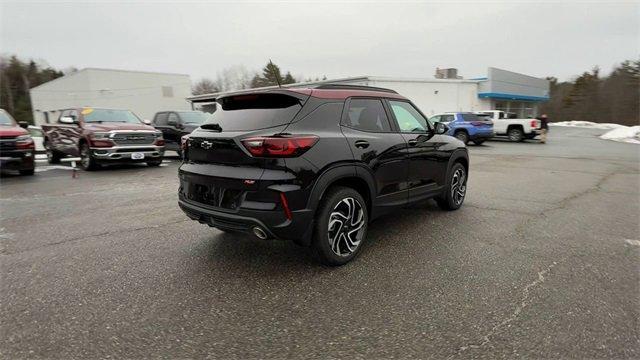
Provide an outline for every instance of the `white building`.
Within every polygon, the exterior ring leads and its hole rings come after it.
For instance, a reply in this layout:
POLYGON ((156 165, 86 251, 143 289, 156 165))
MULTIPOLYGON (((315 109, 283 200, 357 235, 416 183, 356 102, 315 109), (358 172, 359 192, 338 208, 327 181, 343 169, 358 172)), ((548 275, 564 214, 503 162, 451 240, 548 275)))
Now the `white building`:
MULTIPOLYGON (((532 117, 538 115, 538 104, 549 99, 549 84, 548 80, 490 67, 486 77, 472 79, 446 78, 438 79, 434 78, 430 79, 400 78, 369 76, 356 77, 288 85, 283 87, 310 86, 325 83, 361 85, 389 88, 410 99, 428 116, 438 113, 460 111, 502 110, 516 113, 520 117, 532 117)), ((206 94, 188 98, 197 109, 199 107, 206 111, 213 108, 207 105, 220 94, 206 94)))
POLYGON ((191 83, 189 75, 164 73, 87 68, 40 85, 31 89, 30 93, 34 119, 36 125, 53 122, 57 120, 60 110, 72 107, 81 107, 85 106, 124 109, 131 110, 143 119, 151 119, 157 111, 166 110, 190 110, 190 105, 185 99, 191 95, 191 83))

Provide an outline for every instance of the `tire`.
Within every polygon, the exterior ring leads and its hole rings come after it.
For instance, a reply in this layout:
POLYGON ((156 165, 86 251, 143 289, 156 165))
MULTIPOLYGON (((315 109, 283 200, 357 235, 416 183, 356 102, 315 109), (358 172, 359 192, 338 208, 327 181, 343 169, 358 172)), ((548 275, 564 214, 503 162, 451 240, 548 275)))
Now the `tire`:
POLYGON ((443 194, 435 199, 440 208, 444 210, 450 211, 459 209, 463 204, 466 193, 467 173, 465 167, 460 163, 455 163, 451 170, 449 177, 447 180, 447 185, 443 194), (460 184, 462 184, 462 188, 460 188, 460 184))
POLYGON ((98 167, 90 149, 87 143, 82 143, 80 147, 80 159, 81 157, 80 165, 83 170, 88 171, 92 171, 97 169, 98 167))
POLYGON ((508 129, 508 137, 510 141, 515 142, 521 142, 524 138, 524 134, 521 128, 515 127, 508 129))
POLYGON ((469 140, 469 136, 466 131, 457 131, 454 135, 454 137, 461 141, 466 145, 468 144, 469 140))
POLYGON ((47 140, 44 143, 45 150, 47 157, 48 163, 51 164, 58 164, 60 161, 61 156, 60 153, 53 149, 52 149, 50 144, 47 140))
POLYGON ((352 188, 344 187, 334 187, 329 189, 319 205, 316 215, 312 247, 317 258, 322 264, 330 266, 339 266, 347 263, 357 256, 366 238, 368 222, 368 215, 367 204, 361 195, 352 188))
POLYGON ((19 171, 20 175, 25 176, 31 176, 35 174, 35 168, 30 169, 22 170, 19 171))
POLYGON ((484 140, 474 140, 474 142, 473 140, 474 144, 478 146, 483 144, 486 141, 484 140))
POLYGON ((160 161, 151 161, 147 162, 147 165, 150 167, 158 167, 162 164, 162 160, 158 160, 160 161))

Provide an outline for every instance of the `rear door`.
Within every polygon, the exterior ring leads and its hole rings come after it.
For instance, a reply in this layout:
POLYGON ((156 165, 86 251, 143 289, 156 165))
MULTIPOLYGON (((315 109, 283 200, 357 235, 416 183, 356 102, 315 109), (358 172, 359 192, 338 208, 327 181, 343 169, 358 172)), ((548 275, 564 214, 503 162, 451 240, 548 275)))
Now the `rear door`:
POLYGON ((346 101, 342 119, 342 131, 347 139, 355 159, 366 164, 371 172, 376 182, 376 196, 375 205, 379 207, 400 205, 406 203, 407 199, 408 162, 406 156, 407 144, 403 136, 392 128, 388 114, 381 99, 373 98, 351 98, 346 101))
MULTIPOLYGON (((170 141, 170 136, 169 131, 170 129, 168 125, 168 112, 158 112, 155 116, 153 121, 153 125, 157 130, 161 131, 165 140, 167 144, 167 149, 174 145, 170 141)), ((175 150, 173 147, 171 150, 175 150)))
POLYGON ((446 172, 446 156, 438 151, 438 147, 443 143, 430 126, 427 120, 410 101, 388 99, 387 103, 391 111, 392 117, 408 146, 407 154, 408 162, 408 197, 412 201, 428 197, 439 191, 444 184, 444 172, 446 172))
POLYGON ((166 132, 166 138, 169 142, 174 143, 178 143, 181 136, 181 132, 180 129, 182 126, 181 120, 177 113, 173 112, 168 112, 168 124, 166 132))

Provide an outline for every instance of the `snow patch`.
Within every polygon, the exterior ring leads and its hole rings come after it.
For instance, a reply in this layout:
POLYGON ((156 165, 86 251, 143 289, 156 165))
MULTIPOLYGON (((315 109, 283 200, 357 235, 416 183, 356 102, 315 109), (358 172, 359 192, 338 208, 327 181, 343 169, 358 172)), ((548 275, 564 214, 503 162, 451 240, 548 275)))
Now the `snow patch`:
POLYGON ((602 139, 629 143, 640 144, 640 126, 631 126, 631 127, 623 125, 610 123, 597 123, 586 121, 564 121, 560 122, 549 123, 550 126, 579 127, 606 130, 610 130, 599 137, 602 139))
POLYGON ((607 130, 612 129, 616 129, 622 127, 627 127, 619 124, 607 123, 597 123, 586 121, 563 121, 561 122, 555 122, 549 123, 550 126, 554 126, 577 127, 581 127, 597 129, 603 129, 607 130))
POLYGON ((632 126, 630 127, 624 126, 611 130, 604 134, 600 136, 601 139, 610 140, 629 143, 640 144, 640 126, 632 126))

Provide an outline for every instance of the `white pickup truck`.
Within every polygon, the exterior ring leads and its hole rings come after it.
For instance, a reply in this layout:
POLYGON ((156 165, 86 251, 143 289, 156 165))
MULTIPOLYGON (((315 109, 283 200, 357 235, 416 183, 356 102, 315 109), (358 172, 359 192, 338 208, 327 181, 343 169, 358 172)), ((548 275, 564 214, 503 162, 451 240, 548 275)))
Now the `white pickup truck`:
POLYGON ((532 139, 540 133, 541 123, 538 119, 520 119, 514 118, 513 113, 508 113, 498 110, 486 110, 477 112, 475 115, 484 116, 493 121, 493 128, 496 136, 508 136, 510 141, 519 142, 525 139, 532 139))

